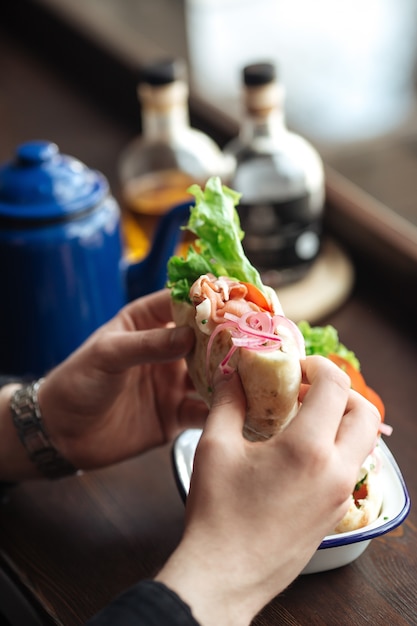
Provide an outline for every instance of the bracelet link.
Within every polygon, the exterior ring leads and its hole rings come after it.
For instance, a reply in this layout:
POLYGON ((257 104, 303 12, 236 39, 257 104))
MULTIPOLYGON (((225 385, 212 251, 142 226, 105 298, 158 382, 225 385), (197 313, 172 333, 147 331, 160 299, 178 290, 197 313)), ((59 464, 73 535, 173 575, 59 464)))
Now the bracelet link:
POLYGON ((50 440, 44 426, 38 400, 38 391, 44 379, 43 378, 21 387, 14 392, 10 404, 12 418, 20 439, 27 451, 30 459, 44 476, 50 479, 55 479, 74 474, 78 471, 72 464, 59 453, 50 440))

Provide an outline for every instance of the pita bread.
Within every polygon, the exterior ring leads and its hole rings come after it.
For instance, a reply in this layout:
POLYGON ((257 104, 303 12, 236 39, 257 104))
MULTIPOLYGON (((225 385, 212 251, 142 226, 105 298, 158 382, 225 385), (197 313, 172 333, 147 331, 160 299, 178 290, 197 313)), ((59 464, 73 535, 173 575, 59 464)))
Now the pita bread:
MULTIPOLYGON (((240 348, 230 357, 229 365, 238 371, 245 391, 247 402, 247 412, 243 434, 249 441, 263 441, 282 431, 297 414, 299 407, 298 395, 301 382, 300 352, 294 337, 289 329, 284 326, 278 328, 282 343, 280 349, 268 351, 259 351, 240 348)), ((216 369, 229 352, 232 342, 230 331, 226 329, 218 333, 213 340, 208 360, 207 355, 210 333, 202 331, 201 323, 198 323, 196 308, 192 305, 184 302, 172 301, 173 319, 178 326, 188 325, 194 330, 196 341, 194 349, 187 357, 188 371, 197 391, 210 407, 211 401, 211 380, 216 369)), ((365 461, 358 475, 358 482, 362 481, 366 486, 367 496, 363 499, 356 502, 352 494, 348 511, 333 531, 337 534, 360 529, 375 521, 380 513, 383 496, 383 489, 380 473, 381 462, 376 449, 365 461)))
POLYGON ((374 522, 378 517, 381 510, 383 499, 383 488, 380 471, 382 462, 380 458, 378 447, 367 457, 359 473, 358 482, 361 481, 366 485, 367 496, 356 503, 352 494, 349 509, 343 518, 335 528, 335 533, 342 533, 360 529, 374 522))
MULTIPOLYGON (((295 339, 286 327, 279 327, 282 344, 280 348, 272 351, 258 351, 240 348, 234 354, 229 362, 239 373, 247 400, 247 413, 244 433, 247 438, 253 441, 264 440, 281 431, 297 413, 299 406, 298 396, 301 380, 300 352, 295 339)), ((207 351, 210 335, 203 333, 196 323, 194 306, 187 303, 173 301, 173 318, 177 325, 189 325, 195 331, 196 341, 194 350, 187 358, 188 371, 196 389, 209 406, 211 402, 211 380, 216 369, 229 351, 232 344, 230 332, 226 330, 219 332, 213 342, 207 369, 207 351)))

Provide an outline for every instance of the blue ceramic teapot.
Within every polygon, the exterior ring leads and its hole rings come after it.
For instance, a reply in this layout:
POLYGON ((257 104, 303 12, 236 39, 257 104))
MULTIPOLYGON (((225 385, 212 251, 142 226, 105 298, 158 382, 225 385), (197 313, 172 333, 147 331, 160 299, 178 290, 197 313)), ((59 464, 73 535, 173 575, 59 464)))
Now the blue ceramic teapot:
POLYGON ((181 225, 188 219, 190 203, 173 208, 160 222, 150 254, 142 262, 130 264, 124 259, 120 223, 120 207, 110 192, 108 182, 102 174, 88 168, 77 159, 60 153, 56 144, 44 141, 32 141, 19 146, 14 159, 0 168, 0 373, 17 376, 40 376, 63 359, 77 347, 96 329, 111 318, 128 301, 163 287, 166 280, 166 263, 178 243, 181 225))

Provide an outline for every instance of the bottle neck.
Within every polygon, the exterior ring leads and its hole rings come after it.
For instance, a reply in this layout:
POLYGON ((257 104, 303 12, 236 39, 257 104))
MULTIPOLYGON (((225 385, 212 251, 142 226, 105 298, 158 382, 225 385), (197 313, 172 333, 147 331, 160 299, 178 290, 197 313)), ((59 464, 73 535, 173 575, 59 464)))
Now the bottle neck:
POLYGON ((247 111, 245 117, 244 122, 241 126, 240 135, 241 141, 246 144, 251 143, 254 139, 266 138, 279 139, 279 137, 286 133, 287 129, 286 130, 285 118, 282 111, 276 110, 269 110, 271 111, 261 113, 262 115, 256 114, 252 111, 247 111))
POLYGON ((189 126, 188 97, 188 89, 186 84, 181 81, 177 81, 171 84, 157 87, 148 85, 143 85, 139 87, 139 95, 142 105, 142 132, 145 137, 155 140, 161 140, 168 139, 189 126))
POLYGON ((240 138, 245 143, 250 143, 253 139, 258 138, 266 137, 278 138, 286 132, 286 125, 284 107, 284 93, 282 87, 276 83, 257 87, 247 87, 244 95, 245 113, 244 122, 241 127, 240 138))
POLYGON ((186 107, 179 107, 178 105, 161 111, 153 109, 143 109, 142 116, 142 133, 146 138, 155 139, 162 139, 169 138, 180 132, 185 128, 189 126, 189 117, 186 107))

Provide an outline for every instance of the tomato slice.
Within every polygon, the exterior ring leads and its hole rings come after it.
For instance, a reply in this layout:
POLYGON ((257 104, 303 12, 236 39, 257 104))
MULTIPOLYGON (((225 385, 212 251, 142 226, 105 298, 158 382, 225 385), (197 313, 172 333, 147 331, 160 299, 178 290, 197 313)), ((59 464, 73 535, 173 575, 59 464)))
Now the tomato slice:
POLYGON ((346 359, 335 354, 329 354, 328 358, 336 364, 343 370, 347 373, 351 380, 351 384, 353 389, 366 397, 366 392, 367 386, 365 381, 361 373, 348 361, 346 359))
POLYGON ((359 488, 354 490, 353 493, 353 497, 355 501, 356 506, 359 506, 359 500, 364 500, 368 496, 368 492, 367 485, 364 483, 359 486, 359 488))
POLYGON ((270 301, 269 303, 262 291, 254 285, 246 282, 240 283, 246 286, 247 290, 247 294, 245 299, 255 304, 264 310, 273 313, 272 307, 270 301))
POLYGON ((364 378, 360 372, 348 361, 346 359, 335 354, 329 354, 328 358, 336 364, 348 374, 351 380, 352 388, 374 404, 381 414, 381 420, 384 421, 385 415, 385 408, 381 398, 374 390, 367 385, 364 378))

